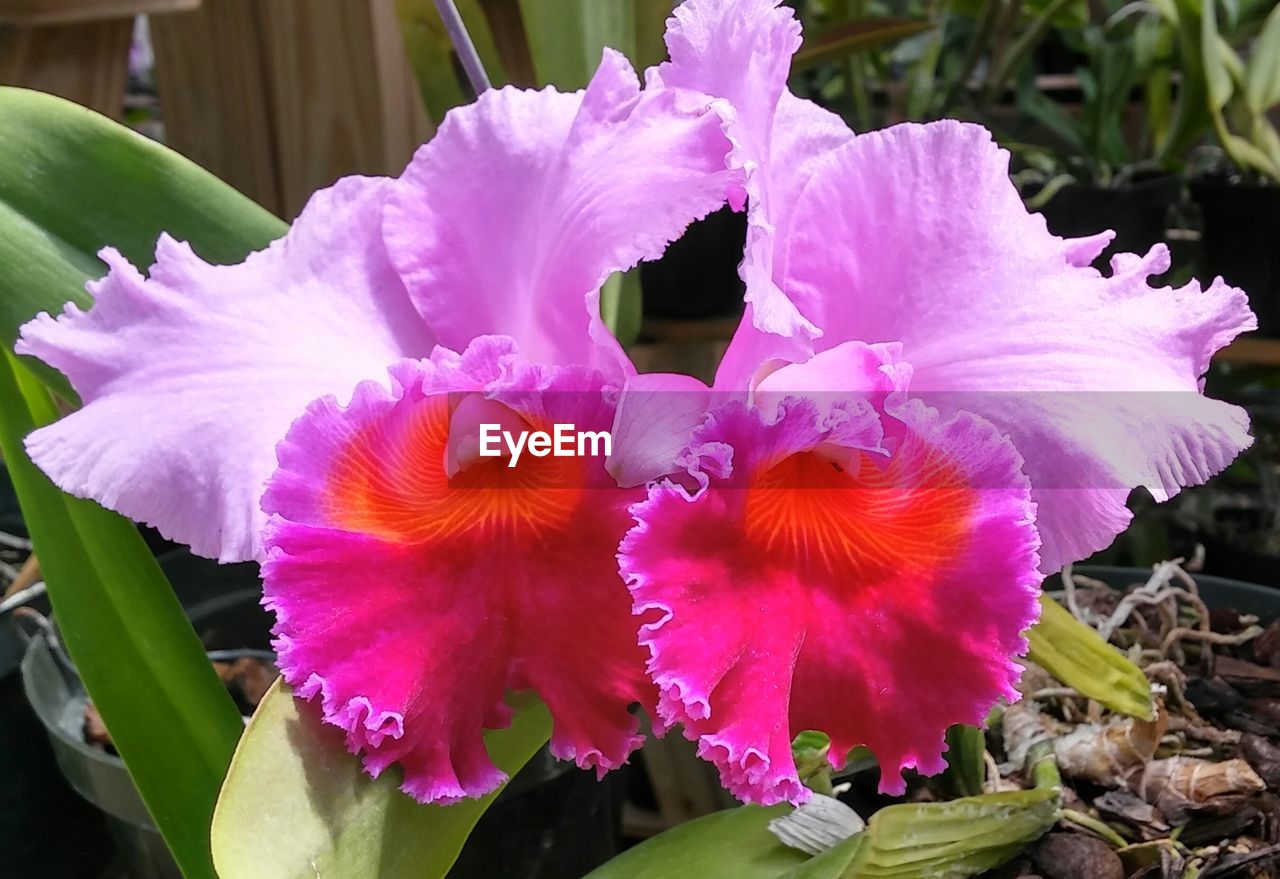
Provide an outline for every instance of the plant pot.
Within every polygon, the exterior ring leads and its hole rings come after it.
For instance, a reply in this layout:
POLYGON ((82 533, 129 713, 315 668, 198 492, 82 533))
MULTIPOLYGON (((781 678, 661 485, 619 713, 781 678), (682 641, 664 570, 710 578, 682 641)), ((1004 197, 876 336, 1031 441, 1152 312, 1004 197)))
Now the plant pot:
POLYGON ((741 313, 745 288, 738 274, 738 266, 742 259, 747 225, 745 213, 736 213, 726 207, 690 226, 683 236, 669 246, 660 259, 640 266, 643 295, 643 312, 646 317, 688 320, 724 317, 741 313))
MULTIPOLYGON (((1264 625, 1280 618, 1280 590, 1249 582, 1201 574, 1191 574, 1199 588, 1201 597, 1210 608, 1231 608, 1243 613, 1256 615, 1264 625)), ((1105 566, 1078 565, 1073 568, 1074 572, 1106 583, 1114 588, 1124 588, 1136 583, 1146 582, 1151 573, 1149 569, 1105 566)), ((1057 574, 1045 581, 1045 589, 1062 588, 1057 574)))
POLYGON ((82 730, 86 698, 83 690, 70 681, 54 656, 46 637, 42 635, 32 641, 22 664, 22 676, 26 697, 45 729, 62 775, 80 795, 104 814, 120 858, 131 876, 140 879, 183 879, 153 824, 121 760, 85 743, 82 730))
POLYGON ((1178 201, 1181 190, 1181 178, 1171 175, 1162 175, 1115 187, 1102 187, 1090 184, 1073 183, 1064 186, 1041 209, 1051 232, 1062 237, 1085 237, 1111 228, 1117 235, 1104 254, 1092 264, 1102 272, 1108 269, 1111 254, 1126 252, 1145 254, 1151 246, 1165 240, 1166 220, 1170 208, 1178 201))
POLYGON ((19 879, 99 879, 111 860, 113 848, 104 816, 76 794, 59 773, 50 741, 24 695, 19 665, 28 640, 11 616, 0 617, 0 780, 0 875, 19 879))
POLYGON ((1230 182, 1222 178, 1205 178, 1191 182, 1191 193, 1201 209, 1202 225, 1200 279, 1207 282, 1218 276, 1247 293, 1252 308, 1258 317, 1259 334, 1269 336, 1280 336, 1280 247, 1276 247, 1276 229, 1280 227, 1280 186, 1230 182))
POLYGON ((199 7, 201 0, 0 0, 0 23, 28 26, 69 24, 113 18, 129 18, 143 14, 156 14, 191 10, 199 7))
MULTIPOLYGON (((87 696, 71 663, 53 650, 48 635, 42 634, 31 641, 22 662, 22 678, 27 700, 45 729, 60 771, 75 791, 104 814, 117 851, 130 879, 183 879, 120 758, 85 742, 83 730, 87 696)), ((260 592, 257 588, 232 590, 190 608, 189 614, 207 649, 266 648, 269 641, 269 617, 259 604, 260 592)), ((187 584, 188 590, 198 592, 203 584, 198 581, 187 584)))

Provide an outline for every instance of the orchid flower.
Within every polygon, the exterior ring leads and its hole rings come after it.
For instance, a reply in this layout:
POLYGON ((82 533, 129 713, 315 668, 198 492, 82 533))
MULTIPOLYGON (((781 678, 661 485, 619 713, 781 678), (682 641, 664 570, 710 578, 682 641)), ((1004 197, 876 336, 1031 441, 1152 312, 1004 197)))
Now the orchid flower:
POLYGON ((722 205, 736 173, 727 169, 726 107, 679 89, 645 90, 623 56, 609 51, 586 92, 494 90, 449 115, 399 179, 347 178, 314 196, 283 239, 235 266, 209 266, 184 244, 162 236, 147 278, 109 247, 101 253, 110 274, 91 285, 93 307, 40 315, 23 328, 18 349, 64 371, 83 401, 82 408, 28 438, 30 456, 60 488, 148 524, 206 557, 261 561, 266 603, 275 613, 280 668, 300 698, 321 698, 324 720, 345 730, 348 746, 374 775, 395 761, 404 768, 404 790, 425 803, 490 793, 504 780, 486 752, 481 732, 507 723, 506 691, 534 690, 551 709, 553 754, 602 771, 621 764, 640 741, 630 705, 655 699, 614 555, 640 491, 621 491, 604 469, 604 451, 577 458, 482 459, 475 450, 481 422, 534 430, 558 422, 593 431, 610 428, 616 393, 635 369, 598 318, 597 293, 609 274, 656 256, 692 222, 722 205))
POLYGON ((645 455, 610 463, 624 485, 675 473, 652 485, 619 556, 639 614, 661 616, 641 625, 664 724, 681 723, 733 792, 751 802, 804 801, 789 743, 803 729, 828 733, 831 763, 839 768, 854 745, 868 745, 880 762, 882 791, 901 793, 905 767, 929 774, 943 769, 944 731, 954 723, 980 724, 998 697, 1016 699, 1024 630, 1036 620, 1040 577, 1107 545, 1128 524, 1127 494, 1143 486, 1159 501, 1222 470, 1251 441, 1244 411, 1202 395, 1202 378, 1215 351, 1256 324, 1243 293, 1221 283, 1155 289, 1147 279, 1169 268, 1167 249, 1113 257, 1110 277, 1089 267, 1112 235, 1063 241, 1025 208, 1008 177, 1008 156, 980 126, 947 121, 856 135, 785 90, 789 56, 799 45, 799 25, 777 0, 691 0, 677 11, 668 39, 673 59, 656 73, 662 83, 725 98, 735 107, 733 163, 744 170, 750 228, 742 270, 748 309, 709 391, 672 377, 643 376, 646 391, 624 398, 618 418, 636 444, 658 409, 671 431, 645 455))

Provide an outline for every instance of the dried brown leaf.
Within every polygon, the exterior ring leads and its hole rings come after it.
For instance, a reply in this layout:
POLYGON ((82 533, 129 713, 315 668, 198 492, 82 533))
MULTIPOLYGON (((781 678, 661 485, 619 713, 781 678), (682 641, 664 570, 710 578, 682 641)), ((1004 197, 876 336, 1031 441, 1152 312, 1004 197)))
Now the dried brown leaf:
POLYGON ((1178 821, 1194 810, 1226 806, 1246 796, 1264 790, 1266 785, 1245 760, 1237 759, 1216 762, 1187 757, 1174 757, 1151 761, 1134 785, 1135 791, 1148 802, 1155 806, 1171 821, 1178 821))
POLYGON ((1153 840, 1167 833, 1171 829, 1158 813, 1154 806, 1127 790, 1111 790, 1094 799, 1093 806, 1104 818, 1120 821, 1133 827, 1141 833, 1144 839, 1153 840))
POLYGON ((1160 705, 1155 721, 1145 721, 1134 718, 1116 718, 1106 724, 1084 724, 1054 742, 1055 755, 1060 769, 1068 776, 1109 787, 1121 787, 1152 758, 1166 728, 1168 715, 1160 705))

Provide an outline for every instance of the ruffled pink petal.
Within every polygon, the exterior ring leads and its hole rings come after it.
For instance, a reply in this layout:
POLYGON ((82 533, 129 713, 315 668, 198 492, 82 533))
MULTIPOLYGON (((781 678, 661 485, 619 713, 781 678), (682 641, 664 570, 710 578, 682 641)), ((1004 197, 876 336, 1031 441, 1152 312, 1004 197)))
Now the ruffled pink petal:
POLYGON ((471 399, 487 399, 533 428, 556 419, 585 430, 608 430, 613 416, 598 373, 523 365, 510 338, 484 337, 460 355, 440 349, 429 361, 404 361, 392 369, 392 387, 363 383, 347 408, 330 396, 312 404, 279 447, 280 465, 263 500, 269 520, 263 571, 267 604, 276 612, 281 670, 303 697, 322 696, 325 721, 347 730, 348 744, 374 775, 395 761, 404 768, 404 790, 422 802, 444 802, 491 792, 503 779, 482 746, 482 730, 506 725, 504 692, 532 689, 548 704, 554 720, 552 753, 603 772, 624 762, 640 741, 630 703, 654 704, 627 596, 613 554, 630 523, 626 506, 642 495, 614 488, 599 454, 570 458, 524 456, 512 470, 505 459, 473 459, 450 478, 445 469, 452 419, 471 399))
POLYGON ((687 461, 703 489, 694 495, 668 482, 652 487, 647 500, 632 509, 638 523, 623 542, 620 559, 638 611, 663 615, 641 629, 651 672, 660 689, 659 713, 667 723, 680 722, 737 797, 758 803, 806 799, 791 757, 790 740, 802 729, 820 729, 832 736, 832 763, 840 764, 854 745, 869 745, 881 761, 881 790, 901 793, 903 767, 938 772, 946 727, 955 723, 980 723, 997 697, 1015 698, 1016 656, 1027 648, 1021 632, 1036 619, 1037 542, 1027 484, 1016 451, 991 425, 966 413, 946 418, 917 402, 890 395, 882 418, 867 404, 819 405, 794 396, 780 401, 772 418, 738 402, 719 407, 696 433, 687 461), (836 439, 851 453, 839 468, 828 451, 836 439))
POLYGON ((774 357, 798 361, 812 353, 812 340, 822 333, 777 287, 773 265, 777 241, 786 241, 798 195, 822 156, 851 138, 853 132, 835 115, 793 95, 786 88, 793 53, 801 46, 800 27, 792 9, 775 0, 689 0, 675 10, 666 37, 671 60, 659 67, 652 81, 668 86, 695 90, 728 100, 737 114, 728 131, 735 147, 730 162, 746 171, 744 192, 735 199, 735 206, 748 205, 748 234, 741 274, 746 285, 746 314, 716 376, 717 390, 741 389, 758 364, 774 357))
POLYGON ((730 145, 722 130, 724 121, 709 99, 675 90, 640 91, 638 79, 623 56, 607 49, 601 66, 585 93, 525 92, 510 88, 487 92, 474 104, 451 112, 432 141, 420 149, 396 187, 385 225, 390 249, 416 305, 447 346, 459 348, 481 333, 501 333, 517 339, 525 356, 536 363, 595 365, 620 377, 633 371, 617 343, 599 321, 597 290, 611 273, 656 257, 693 221, 720 207, 735 176, 725 166, 730 145))
POLYGON ((386 255, 380 231, 388 180, 350 177, 313 197, 285 238, 236 266, 212 266, 199 259, 187 245, 162 236, 148 280, 113 250, 102 251, 111 273, 88 286, 96 302, 87 312, 72 304, 57 319, 43 313, 23 327, 17 352, 36 356, 65 373, 85 404, 81 409, 30 436, 26 444, 33 459, 60 488, 158 528, 167 537, 190 545, 196 553, 226 561, 258 558, 264 517, 258 506, 263 486, 275 467, 275 445, 309 401, 327 393, 347 398, 360 380, 385 375, 389 362, 429 353, 435 339, 413 308, 386 255))
POLYGON ((1147 256, 1119 255, 1108 278, 1087 265, 1109 238, 1066 241, 1048 233, 1043 218, 1027 212, 1008 177, 1008 157, 979 126, 950 122, 901 126, 859 137, 826 158, 797 204, 791 234, 778 258, 777 273, 798 309, 824 329, 820 349, 851 339, 902 341, 904 358, 913 365, 912 390, 945 411, 968 410, 988 419, 1011 437, 1026 460, 1037 503, 1044 569, 1050 571, 1107 545, 1130 519, 1124 500, 1131 489, 1143 485, 1161 500, 1220 471, 1250 442, 1244 410, 1201 396, 1201 380, 1213 353, 1256 324, 1244 294, 1218 281, 1204 289, 1194 283, 1179 289, 1151 288, 1147 279, 1168 267, 1167 250, 1158 246, 1147 256))

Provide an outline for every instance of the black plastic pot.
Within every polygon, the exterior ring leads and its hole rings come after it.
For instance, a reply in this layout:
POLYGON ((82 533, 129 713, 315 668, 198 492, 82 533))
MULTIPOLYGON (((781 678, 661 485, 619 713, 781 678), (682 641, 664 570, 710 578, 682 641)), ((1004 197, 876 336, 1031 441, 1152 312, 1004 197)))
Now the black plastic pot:
MULTIPOLYGON (((1200 589, 1200 595, 1210 608, 1231 608, 1243 613, 1257 615, 1264 625, 1280 617, 1280 590, 1254 583, 1201 574, 1191 574, 1200 589)), ((1125 588, 1133 584, 1145 582, 1151 573, 1148 569, 1119 567, 1079 565, 1074 567, 1074 572, 1102 581, 1115 588, 1125 588)), ((1059 577, 1055 575, 1046 581, 1045 589, 1061 588, 1059 577)))
POLYGON ((738 275, 738 266, 742 259, 747 227, 745 213, 736 213, 726 207, 691 225, 681 238, 671 244, 659 260, 641 265, 644 315, 649 317, 673 319, 700 319, 731 316, 740 312, 745 289, 738 275))
POLYGON ((26 637, 11 617, 0 618, 0 807, 0 876, 16 879, 99 879, 114 855, 105 816, 77 795, 58 770, 50 740, 25 697, 18 665, 26 646, 26 637))
MULTIPOLYGON (((130 879, 182 879, 182 875, 169 853, 121 759, 84 741, 83 730, 87 694, 69 661, 48 635, 42 634, 31 642, 22 661, 22 680, 27 700, 46 732, 63 778, 104 816, 121 863, 130 879)), ((207 591, 211 585, 232 586, 236 571, 228 581, 225 568, 223 576, 211 582, 192 575, 183 582, 185 597, 201 596, 197 604, 187 603, 188 613, 205 646, 211 650, 266 649, 269 645, 270 616, 260 607, 260 592, 254 576, 251 588, 232 589, 208 598, 207 591)), ((202 563, 183 561, 167 564, 171 576, 176 568, 190 573, 203 567, 202 563)))
POLYGON ((1204 178, 1191 182, 1191 192, 1201 211, 1202 225, 1200 279, 1207 282, 1218 276, 1248 293, 1251 306, 1258 317, 1260 335, 1280 336, 1280 249, 1277 245, 1277 231, 1280 227, 1280 186, 1230 182, 1222 178, 1204 178))
POLYGON ((1086 237, 1110 228, 1116 232, 1116 236, 1108 250, 1093 263, 1096 268, 1105 271, 1109 265, 1111 254, 1122 252, 1145 254, 1153 244, 1164 241, 1169 210, 1179 200, 1182 179, 1172 174, 1138 180, 1118 187, 1102 187, 1089 184, 1072 183, 1063 187, 1040 209, 1052 233, 1064 237, 1086 237))

